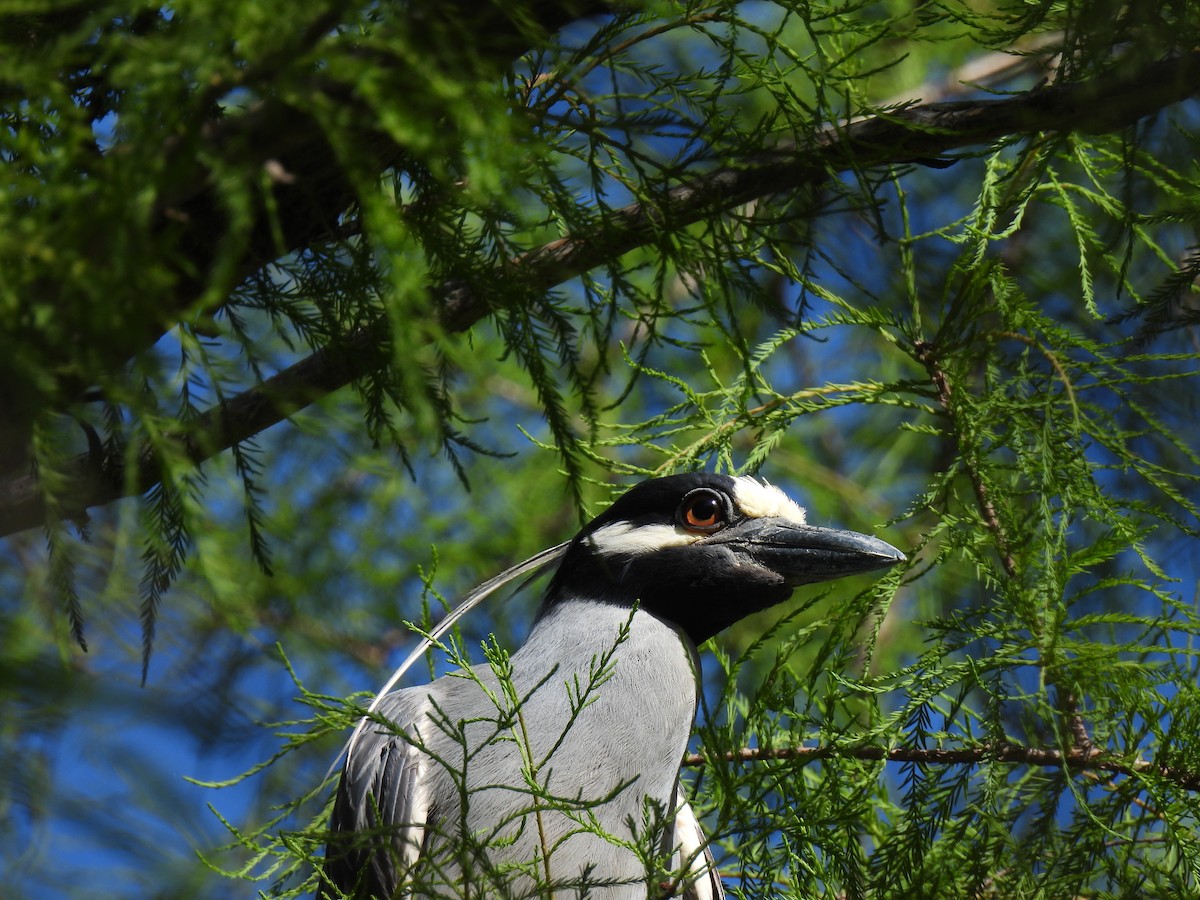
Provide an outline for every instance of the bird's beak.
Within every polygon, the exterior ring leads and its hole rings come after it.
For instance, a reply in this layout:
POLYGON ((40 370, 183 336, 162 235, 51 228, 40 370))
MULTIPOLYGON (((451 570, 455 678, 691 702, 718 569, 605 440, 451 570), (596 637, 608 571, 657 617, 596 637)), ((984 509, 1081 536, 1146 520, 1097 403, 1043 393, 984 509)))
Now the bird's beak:
POLYGON ((791 586, 820 582, 889 567, 905 560, 905 555, 887 543, 872 536, 850 531, 797 524, 781 518, 764 517, 746 519, 713 535, 708 541, 712 543, 727 543, 738 552, 746 554, 758 564, 777 573, 791 586))

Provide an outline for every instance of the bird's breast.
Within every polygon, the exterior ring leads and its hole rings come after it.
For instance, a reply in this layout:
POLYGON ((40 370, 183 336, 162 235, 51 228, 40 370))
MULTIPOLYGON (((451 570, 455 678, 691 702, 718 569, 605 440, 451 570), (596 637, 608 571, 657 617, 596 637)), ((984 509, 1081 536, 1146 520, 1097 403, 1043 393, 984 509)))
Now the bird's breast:
POLYGON ((536 859, 540 876, 573 878, 586 870, 592 878, 631 883, 631 896, 645 896, 645 869, 633 852, 616 847, 611 840, 663 842, 663 822, 673 811, 680 762, 690 734, 697 700, 698 664, 694 646, 676 629, 648 613, 598 602, 571 601, 554 605, 537 623, 523 646, 511 658, 511 672, 504 679, 487 666, 475 667, 470 678, 440 679, 444 688, 432 697, 442 720, 434 737, 424 725, 421 736, 461 772, 443 780, 434 804, 442 821, 457 819, 469 834, 484 836, 494 863, 497 853, 515 862, 536 859))

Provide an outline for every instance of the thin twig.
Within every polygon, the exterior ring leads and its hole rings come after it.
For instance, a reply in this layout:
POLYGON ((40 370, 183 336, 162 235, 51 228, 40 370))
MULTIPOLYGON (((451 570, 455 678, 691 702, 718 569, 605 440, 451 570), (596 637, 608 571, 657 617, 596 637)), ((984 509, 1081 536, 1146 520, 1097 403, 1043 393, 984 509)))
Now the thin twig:
MULTIPOLYGON (((992 533, 1005 575, 1011 580, 1017 579, 1018 568, 1006 534, 981 473, 973 448, 963 446, 959 429, 955 427, 952 431, 974 492, 981 517, 987 529, 992 533)), ((935 388, 939 403, 952 421, 955 415, 955 408, 950 381, 946 372, 939 362, 932 344, 919 340, 913 347, 917 360, 924 365, 935 388)), ((1075 751, 1089 754, 1093 747, 1088 728, 1078 708, 1078 697, 1071 691, 1061 691, 1063 714, 1067 719, 1075 751)))
MULTIPOLYGON (((1139 759, 1124 761, 1095 748, 1063 750, 1052 748, 1028 747, 1007 743, 955 749, 888 748, 873 746, 844 747, 832 746, 773 748, 745 748, 717 755, 716 762, 735 762, 795 761, 803 763, 835 758, 846 758, 870 761, 940 765, 975 765, 991 761, 1083 771, 1103 771, 1131 777, 1151 776, 1164 779, 1190 791, 1200 791, 1200 773, 1139 759)), ((703 752, 684 756, 682 766, 696 768, 712 765, 714 760, 703 752)))
MULTIPOLYGON (((954 434, 975 495, 980 514, 985 526, 992 535, 1006 575, 1011 579, 1016 579, 1018 572, 1016 562, 1009 545, 1008 539, 973 454, 968 448, 963 447, 956 428, 954 434)), ((938 361, 933 345, 919 340, 914 346, 916 357, 925 367, 936 390, 939 403, 948 416, 954 418, 955 410, 950 382, 947 374, 938 361)))

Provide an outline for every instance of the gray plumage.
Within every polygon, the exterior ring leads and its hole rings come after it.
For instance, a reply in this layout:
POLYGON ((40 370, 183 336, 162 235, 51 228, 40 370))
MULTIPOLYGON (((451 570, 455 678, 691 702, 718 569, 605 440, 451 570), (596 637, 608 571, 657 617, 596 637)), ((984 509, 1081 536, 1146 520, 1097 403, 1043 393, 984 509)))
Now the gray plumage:
MULTIPOLYGON (((595 831, 633 843, 645 826, 644 797, 675 799, 679 764, 687 745, 697 701, 695 651, 678 630, 646 613, 587 601, 561 604, 536 624, 526 643, 511 657, 511 693, 506 695, 489 664, 388 695, 378 713, 408 733, 414 743, 406 743, 384 726, 366 728, 345 771, 340 806, 355 813, 352 830, 371 829, 378 803, 378 820, 401 827, 393 837, 394 852, 373 855, 367 879, 375 891, 397 884, 406 867, 424 859, 423 881, 444 884, 445 896, 544 896, 537 879, 573 896, 592 884, 592 897, 646 898, 647 871, 635 853, 621 850, 595 831), (504 858, 528 861, 537 869, 533 876, 516 874, 503 886, 488 882, 489 863, 455 843, 462 834, 475 835, 481 848, 502 845, 504 858), (639 663, 653 659, 659 677, 647 685, 639 663), (527 783, 531 779, 548 796, 539 798, 527 783), (619 769, 602 764, 620 758, 619 769)), ((674 829, 663 828, 659 843, 676 847, 674 829)), ((673 804, 660 811, 665 818, 674 813, 673 804)))
POLYGON ((673 894, 697 900, 717 900, 725 895, 694 815, 679 792, 679 766, 691 732, 699 689, 697 644, 740 617, 784 599, 795 585, 893 564, 903 556, 875 538, 806 526, 802 511, 779 491, 748 479, 693 475, 658 479, 636 487, 577 535, 565 552, 528 638, 508 662, 503 679, 487 664, 386 695, 352 741, 335 805, 325 876, 338 891, 352 897, 538 897, 636 900, 673 894))

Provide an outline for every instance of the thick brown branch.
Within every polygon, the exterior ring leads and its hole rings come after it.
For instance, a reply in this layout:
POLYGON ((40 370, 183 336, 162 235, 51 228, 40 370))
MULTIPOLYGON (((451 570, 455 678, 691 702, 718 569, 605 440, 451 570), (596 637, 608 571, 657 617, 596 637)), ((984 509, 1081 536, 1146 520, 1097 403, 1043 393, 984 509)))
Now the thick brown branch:
MULTIPOLYGON (((155 342, 212 288, 213 269, 229 236, 229 212, 207 161, 220 158, 229 169, 270 175, 270 197, 260 197, 248 232, 239 237, 243 258, 230 272, 231 286, 279 257, 326 240, 337 233, 339 219, 357 199, 348 169, 377 173, 402 164, 408 149, 373 127, 378 112, 364 105, 353 85, 314 78, 309 92, 340 108, 359 110, 353 121, 365 124, 340 150, 332 145, 321 122, 296 104, 272 95, 236 114, 217 115, 198 126, 196 134, 171 135, 161 149, 174 175, 156 201, 157 229, 168 237, 180 258, 179 277, 170 296, 156 299, 155 315, 146 317, 145 327, 117 337, 103 348, 107 365, 115 370, 155 342), (354 161, 344 159, 345 146, 354 146, 354 161)), ((412 4, 406 22, 412 42, 429 48, 443 70, 477 73, 482 80, 498 76, 512 60, 578 18, 610 11, 607 0, 527 0, 523 3, 481 4, 468 0, 447 0, 441 3, 412 4)), ((211 84, 205 89, 214 101, 236 87, 255 89, 269 81, 281 60, 265 59, 238 73, 239 82, 211 84)), ((337 22, 339 13, 327 13, 314 19, 287 49, 295 55, 317 43, 337 22)))
MULTIPOLYGON (((251 389, 204 413, 185 431, 165 438, 177 444, 179 453, 196 464, 260 433, 300 409, 385 364, 380 348, 381 332, 363 329, 335 346, 323 348, 251 389)), ((135 471, 129 471, 124 456, 101 456, 93 451, 74 457, 60 477, 71 485, 59 506, 58 513, 69 518, 83 518, 88 508, 105 504, 117 498, 143 493, 162 480, 162 460, 154 447, 146 445, 137 452, 135 471)), ((25 476, 0 484, 0 533, 8 534, 44 523, 48 511, 36 476, 25 476)))
MULTIPOLYGON (((844 747, 824 746, 769 749, 747 748, 721 755, 718 759, 727 762, 750 762, 776 760, 791 760, 803 763, 833 758, 842 758, 927 765, 975 765, 990 761, 1042 767, 1063 768, 1078 771, 1102 771, 1129 776, 1149 775, 1167 780, 1189 791, 1200 791, 1200 773, 1162 765, 1139 759, 1127 762, 1094 748, 1073 748, 1067 752, 1057 749, 1002 744, 956 749, 885 748, 874 746, 844 747)), ((685 757, 682 764, 687 767, 704 767, 713 761, 705 754, 695 753, 685 757)))
MULTIPOLYGON (((682 228, 705 217, 765 195, 817 185, 838 172, 939 157, 956 149, 1044 131, 1100 132, 1121 128, 1200 91, 1200 53, 1194 53, 1082 83, 1049 86, 1007 99, 927 104, 821 131, 807 145, 778 148, 673 186, 664 185, 654 202, 634 203, 607 216, 595 228, 542 246, 510 262, 495 278, 516 279, 530 292, 541 292, 647 243, 665 231, 682 228)), ((286 418, 293 412, 385 364, 379 353, 347 354, 322 350, 232 400, 221 410, 210 410, 186 442, 188 457, 198 463, 286 418)), ((149 489, 162 474, 151 450, 142 451, 136 477, 128 478, 119 461, 98 461, 84 453, 73 462, 68 473, 72 509, 79 511, 149 489)), ((454 282, 432 288, 445 330, 462 332, 493 311, 493 297, 477 284, 454 282)), ((37 479, 29 475, 0 486, 0 537, 44 522, 46 511, 37 479)), ((381 327, 355 338, 371 348, 386 344, 388 337, 381 327)))
MULTIPOLYGON (((663 231, 685 227, 710 214, 765 196, 819 183, 838 172, 940 157, 956 149, 1044 131, 1114 131, 1200 92, 1200 52, 1146 66, 1142 70, 1083 83, 1045 87, 1011 99, 927 104, 819 132, 808 146, 788 146, 747 158, 741 165, 728 167, 666 189, 655 203, 634 203, 615 212, 592 232, 555 241, 533 251, 519 260, 525 282, 544 290, 647 243, 663 231)), ((479 295, 447 297, 443 321, 452 328, 468 325, 487 313, 486 299, 479 295)))

